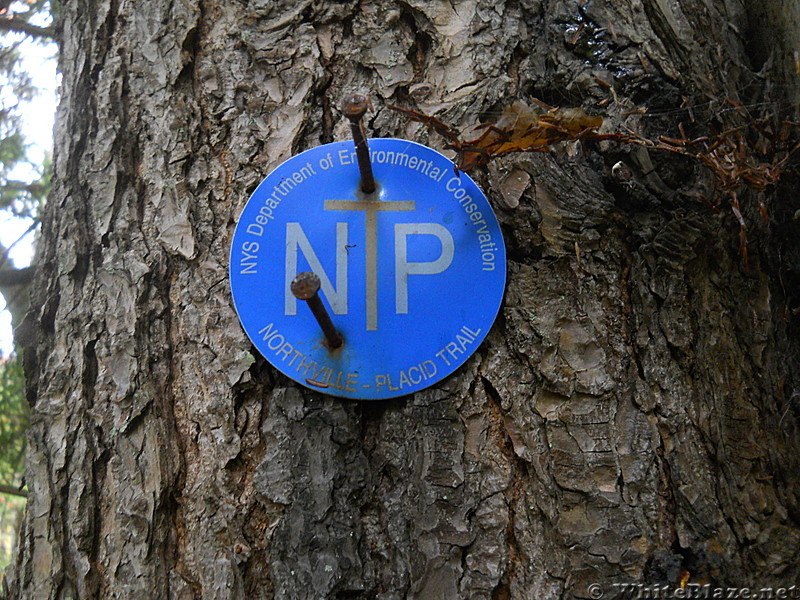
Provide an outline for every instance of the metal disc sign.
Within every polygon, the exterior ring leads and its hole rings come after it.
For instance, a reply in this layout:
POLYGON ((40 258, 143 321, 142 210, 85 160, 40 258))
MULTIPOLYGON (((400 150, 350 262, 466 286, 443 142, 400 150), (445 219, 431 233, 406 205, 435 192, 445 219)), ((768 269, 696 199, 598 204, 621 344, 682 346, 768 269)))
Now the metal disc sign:
POLYGON ((231 245, 230 276, 234 303, 245 332, 262 355, 281 372, 305 386, 331 395, 354 399, 379 400, 414 393, 443 379, 464 363, 488 333, 500 307, 506 278, 505 249, 499 225, 485 196, 466 174, 455 175, 451 161, 432 149, 406 140, 379 138, 368 141, 377 191, 367 196, 361 192, 353 142, 331 143, 302 152, 277 167, 256 189, 241 214, 231 245), (292 294, 290 284, 298 273, 312 270, 322 283, 319 294, 344 342, 339 348, 330 349, 308 306, 292 294))

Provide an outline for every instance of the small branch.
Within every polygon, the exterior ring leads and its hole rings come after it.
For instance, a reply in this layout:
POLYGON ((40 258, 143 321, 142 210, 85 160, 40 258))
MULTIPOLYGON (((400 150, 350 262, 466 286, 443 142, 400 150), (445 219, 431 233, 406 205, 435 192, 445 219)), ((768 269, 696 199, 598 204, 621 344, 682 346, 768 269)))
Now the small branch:
POLYGON ((12 31, 25 33, 37 37, 42 37, 51 39, 55 39, 55 30, 51 27, 42 27, 14 18, 0 18, 0 31, 12 31))
POLYGON ((12 249, 23 239, 30 233, 35 230, 39 223, 38 220, 34 220, 34 221, 24 233, 15 241, 11 245, 6 248, 0 242, 0 270, 6 264, 9 258, 9 254, 12 249))
POLYGON ((26 498, 28 497, 28 493, 14 487, 0 484, 0 493, 5 494, 26 498))
POLYGON ((23 192, 27 192, 35 196, 43 193, 46 188, 38 182, 28 183, 22 181, 12 180, 6 180, 5 184, 0 187, 3 187, 17 191, 23 192))
POLYGON ((10 268, 9 269, 0 271, 0 287, 7 287, 25 285, 31 282, 35 271, 35 267, 31 266, 20 269, 10 268))

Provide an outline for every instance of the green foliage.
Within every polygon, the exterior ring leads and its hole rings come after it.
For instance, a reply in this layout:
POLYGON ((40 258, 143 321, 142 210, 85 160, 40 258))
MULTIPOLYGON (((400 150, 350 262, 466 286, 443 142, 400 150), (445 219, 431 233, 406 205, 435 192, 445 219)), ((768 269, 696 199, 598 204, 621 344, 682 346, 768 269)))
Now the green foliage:
MULTIPOLYGON (((37 40, 37 36, 11 30, 0 36, 0 210, 5 210, 17 217, 36 219, 39 207, 49 191, 51 165, 48 157, 43 163, 30 157, 30 147, 21 132, 20 109, 38 93, 29 75, 21 66, 21 44, 27 39, 37 40)), ((31 0, 8 2, 0 1, 0 20, 35 24, 44 23, 49 19, 50 5, 47 0, 31 0)), ((50 40, 38 39, 44 43, 50 40)))
POLYGON ((0 495, 0 580, 2 580, 2 572, 7 567, 11 560, 19 523, 25 504, 25 499, 23 498, 5 495, 0 495))
POLYGON ((0 484, 13 487, 17 487, 21 484, 24 464, 25 444, 25 434, 28 424, 28 409, 24 391, 24 378, 20 357, 13 356, 0 362, 0 484))
MULTIPOLYGON (((28 424, 28 409, 24 394, 24 379, 22 371, 21 361, 16 355, 9 358, 0 360, 0 484, 17 490, 22 483, 25 447, 25 434, 28 424)), ((18 523, 25 505, 25 498, 11 494, 0 492, 0 574, 9 563, 15 543, 18 523)))
MULTIPOLYGON (((0 167, 0 208, 9 211, 13 216, 23 218, 38 219, 39 210, 49 192, 52 172, 52 163, 50 155, 46 155, 42 164, 38 165, 26 161, 29 167, 30 181, 22 181, 2 176, 2 167, 0 167)), ((2 147, 4 140, 0 140, 0 153, 2 153, 2 147)))

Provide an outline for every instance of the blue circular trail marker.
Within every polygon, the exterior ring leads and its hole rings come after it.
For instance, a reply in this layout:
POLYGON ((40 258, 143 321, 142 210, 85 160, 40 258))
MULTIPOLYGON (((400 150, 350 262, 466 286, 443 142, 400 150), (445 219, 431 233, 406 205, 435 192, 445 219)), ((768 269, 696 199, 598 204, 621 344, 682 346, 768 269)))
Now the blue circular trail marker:
POLYGON ((406 395, 433 385, 454 372, 477 349, 494 322, 503 297, 506 275, 505 247, 499 225, 486 197, 467 174, 455 175, 451 161, 434 150, 406 140, 380 138, 368 140, 378 191, 367 196, 361 192, 354 143, 338 142, 307 150, 282 163, 258 186, 242 212, 233 237, 230 260, 230 280, 235 307, 247 335, 262 355, 283 374, 307 387, 330 395, 359 400, 380 400, 406 395), (302 271, 314 271, 321 280, 320 296, 345 343, 334 351, 325 346, 323 333, 305 303, 291 294, 290 281, 302 271))

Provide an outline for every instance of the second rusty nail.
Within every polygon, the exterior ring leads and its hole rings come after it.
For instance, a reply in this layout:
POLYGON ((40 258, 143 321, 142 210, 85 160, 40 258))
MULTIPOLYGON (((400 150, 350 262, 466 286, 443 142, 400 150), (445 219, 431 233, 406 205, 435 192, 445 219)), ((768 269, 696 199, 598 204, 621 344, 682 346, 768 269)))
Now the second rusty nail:
POLYGON ((355 94, 345 98, 341 105, 341 109, 344 115, 350 120, 352 133, 356 148, 357 161, 361 177, 361 190, 368 194, 374 192, 376 188, 370 159, 368 146, 362 120, 369 105, 369 100, 365 95, 355 94))
POLYGON ((306 301, 312 313, 322 330, 329 348, 334 349, 341 347, 343 343, 343 338, 333 324, 328 312, 324 306, 318 294, 321 283, 319 278, 315 273, 308 271, 297 274, 290 284, 292 294, 298 299, 306 301))

